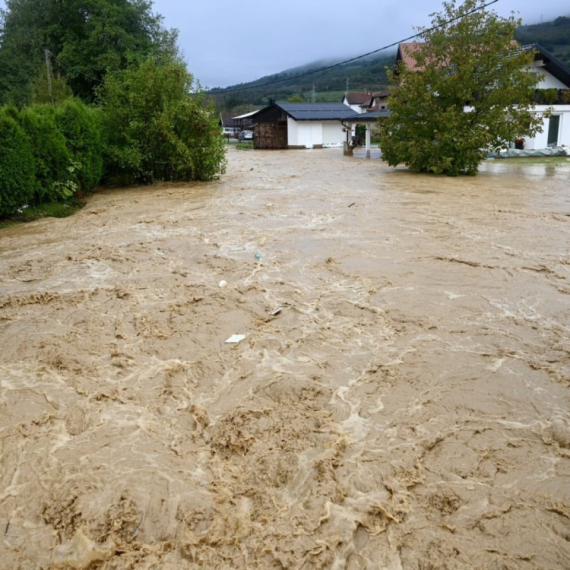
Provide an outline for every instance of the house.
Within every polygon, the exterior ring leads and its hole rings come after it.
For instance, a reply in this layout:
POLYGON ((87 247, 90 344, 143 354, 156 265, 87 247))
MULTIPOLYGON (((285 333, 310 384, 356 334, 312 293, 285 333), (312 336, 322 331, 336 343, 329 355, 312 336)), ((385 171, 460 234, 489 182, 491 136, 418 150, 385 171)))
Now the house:
POLYGON ((342 103, 272 103, 268 106, 256 112, 251 118, 255 125, 254 130, 254 148, 259 149, 288 149, 319 148, 342 145, 347 140, 347 127, 342 124, 343 119, 357 115, 357 112, 342 103))
POLYGON ((234 122, 241 130, 252 130, 254 125, 253 116, 259 111, 257 110, 250 112, 240 115, 232 117, 234 122))
POLYGON ((550 108, 552 112, 550 117, 544 119, 542 132, 524 142, 524 148, 529 150, 542 149, 551 147, 570 146, 570 68, 562 63, 540 46, 536 44, 527 48, 535 50, 535 59, 529 73, 537 73, 541 75, 535 95, 536 104, 533 112, 541 114, 550 108))
POLYGON ((370 105, 372 94, 369 90, 365 92, 349 92, 345 93, 341 102, 349 107, 358 113, 364 113, 370 105))
POLYGON ((388 105, 389 91, 385 90, 377 93, 373 93, 366 112, 372 111, 388 109, 388 105))
MULTIPOLYGON (((551 147, 570 146, 570 68, 558 60, 538 44, 522 46, 522 49, 533 50, 535 54, 533 63, 528 70, 530 74, 539 74, 540 78, 536 87, 534 112, 542 117, 547 110, 552 110, 551 116, 543 118, 542 132, 537 133, 533 138, 517 141, 519 146, 527 150, 539 150, 551 147)), ((417 68, 413 53, 420 44, 416 43, 401 43, 398 48, 396 64, 401 62, 411 69, 417 68)))
POLYGON ((227 137, 234 137, 238 135, 241 130, 241 128, 235 120, 231 114, 226 113, 222 113, 220 117, 220 125, 223 130, 223 135, 227 137))

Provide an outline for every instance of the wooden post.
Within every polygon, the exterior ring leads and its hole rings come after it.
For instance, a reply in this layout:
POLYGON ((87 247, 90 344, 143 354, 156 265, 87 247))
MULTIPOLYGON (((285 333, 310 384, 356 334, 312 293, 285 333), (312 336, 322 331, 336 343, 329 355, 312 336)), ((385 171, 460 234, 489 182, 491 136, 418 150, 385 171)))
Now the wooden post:
POLYGON ((48 92, 51 103, 54 104, 52 88, 51 65, 50 53, 49 50, 45 49, 45 53, 46 69, 47 74, 48 92))

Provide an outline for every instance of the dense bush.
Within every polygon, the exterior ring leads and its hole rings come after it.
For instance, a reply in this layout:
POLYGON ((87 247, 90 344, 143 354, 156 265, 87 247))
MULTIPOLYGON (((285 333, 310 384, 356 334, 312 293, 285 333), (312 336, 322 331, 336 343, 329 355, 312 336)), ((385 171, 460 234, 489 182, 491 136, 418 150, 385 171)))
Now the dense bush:
POLYGON ((106 136, 107 179, 115 183, 122 183, 188 180, 211 180, 224 171, 224 141, 218 125, 218 118, 214 111, 204 106, 202 95, 194 93, 193 78, 182 64, 174 61, 161 66, 151 59, 138 66, 119 73, 107 75, 101 93, 104 129, 106 136))
POLYGON ((34 173, 35 169, 32 147, 24 131, 19 125, 16 119, 18 115, 17 111, 11 107, 0 110, 0 217, 12 214, 19 208, 33 200, 35 185, 34 173))
POLYGON ((70 153, 75 169, 74 173, 80 190, 88 191, 94 188, 99 182, 103 174, 103 148, 100 115, 98 111, 76 100, 67 100, 55 107, 55 119, 57 127, 65 138, 67 148, 70 153))
POLYGON ((70 192, 69 188, 73 182, 73 167, 70 153, 67 148, 65 138, 57 126, 55 119, 55 111, 53 107, 46 105, 38 105, 22 109, 20 116, 20 124, 27 135, 31 144, 35 160, 35 189, 33 201, 35 204, 56 201, 69 197, 70 192))

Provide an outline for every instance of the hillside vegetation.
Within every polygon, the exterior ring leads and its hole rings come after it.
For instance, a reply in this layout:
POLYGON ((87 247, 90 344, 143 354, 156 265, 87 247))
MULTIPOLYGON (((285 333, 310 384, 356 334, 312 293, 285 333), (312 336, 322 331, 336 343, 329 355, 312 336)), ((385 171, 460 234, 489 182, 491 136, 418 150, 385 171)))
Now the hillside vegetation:
MULTIPOLYGON (((297 95, 308 101, 312 100, 313 85, 315 86, 316 100, 321 101, 331 100, 328 95, 332 92, 345 93, 348 78, 351 91, 369 90, 374 91, 384 90, 387 86, 386 67, 391 67, 395 61, 396 53, 386 55, 371 57, 348 64, 301 77, 297 76, 336 63, 330 61, 326 62, 320 61, 261 78, 256 81, 237 85, 222 89, 214 89, 209 92, 216 95, 216 99, 221 107, 228 110, 255 105, 259 106, 267 104, 270 99, 281 100, 297 95), (264 87, 264 84, 278 82, 264 87)), ((340 100, 341 96, 333 100, 340 100)))
MULTIPOLYGON (((294 68, 247 83, 231 86, 223 89, 219 88, 210 91, 215 97, 219 107, 223 110, 240 112, 268 104, 270 100, 285 100, 293 96, 300 97, 308 101, 312 100, 314 84, 315 88, 315 97, 317 101, 341 100, 333 95, 345 92, 348 78, 350 91, 362 91, 366 90, 379 91, 387 88, 388 82, 385 68, 394 66, 396 56, 395 52, 371 57, 301 77, 298 75, 332 65, 334 61, 321 61, 294 68), (263 86, 278 81, 279 83, 263 86)), ((558 17, 553 21, 537 24, 521 26, 516 31, 515 35, 518 41, 523 44, 538 43, 570 67, 570 15, 558 17)))
POLYGON ((523 44, 538 43, 565 64, 570 66, 570 16, 561 16, 550 22, 523 26, 517 29, 515 35, 518 41, 523 44))

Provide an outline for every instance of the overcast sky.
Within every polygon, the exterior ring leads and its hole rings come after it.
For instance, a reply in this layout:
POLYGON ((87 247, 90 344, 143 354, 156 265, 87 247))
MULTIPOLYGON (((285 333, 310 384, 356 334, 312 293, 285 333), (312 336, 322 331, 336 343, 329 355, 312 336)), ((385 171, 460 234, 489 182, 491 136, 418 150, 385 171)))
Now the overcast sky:
MULTIPOLYGON (((166 27, 176 27, 180 32, 179 43, 190 70, 204 87, 222 87, 252 80, 324 58, 346 58, 368 52, 414 34, 414 26, 424 26, 430 23, 429 13, 441 11, 442 0, 240 0, 154 0, 154 11, 163 15, 166 27)), ((550 20, 561 15, 570 15, 570 0, 499 0, 491 8, 504 17, 516 10, 527 24, 550 20)))

